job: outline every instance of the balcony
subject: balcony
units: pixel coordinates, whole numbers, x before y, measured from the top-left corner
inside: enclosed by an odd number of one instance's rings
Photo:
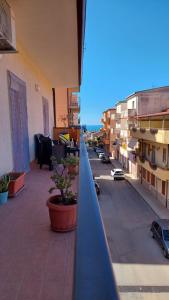
[[[121,119],[121,113],[116,113],[115,116],[116,121],[117,120]]]
[[[48,190],[51,185],[51,172],[44,168],[41,170],[35,166],[32,170],[26,177],[26,185],[24,190],[18,195],[16,199],[9,200],[6,205],[2,206],[0,210],[0,240],[1,246],[0,267],[0,299],[30,299],[49,300],[53,299],[70,300],[87,300],[91,299],[100,300],[119,300],[116,288],[108,246],[102,221],[98,202],[92,177],[92,174],[85,145],[81,140],[80,155],[79,206],[78,213],[78,226],[76,232],[74,231],[62,234],[50,231],[48,213],[46,206],[46,201],[49,196]],[[76,191],[78,183],[76,179],[73,186],[74,191]]]
[[[69,105],[69,109],[70,109],[74,112],[75,112],[79,113],[80,111],[80,106],[78,102],[72,101],[71,101]]]
[[[167,167],[163,167],[156,165],[158,164],[152,163],[150,162],[152,161],[147,160],[145,156],[139,155],[137,157],[137,161],[139,165],[140,165],[150,172],[151,173],[152,173],[156,176],[162,180],[167,181],[165,180],[169,180],[169,169]]]
[[[163,129],[149,128],[132,128],[132,130],[130,132],[132,137],[139,139],[142,139],[147,140],[153,142],[165,144],[168,144],[169,138],[169,130],[167,129]]]
[[[136,116],[137,112],[136,113],[136,109],[128,109],[128,116],[129,118],[132,117]]]

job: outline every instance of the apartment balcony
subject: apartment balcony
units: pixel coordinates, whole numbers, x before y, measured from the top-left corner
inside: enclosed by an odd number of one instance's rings
[[[79,190],[78,211],[78,223],[76,231],[65,233],[57,233],[50,230],[48,213],[46,205],[46,201],[49,196],[48,190],[51,186],[51,173],[47,168],[40,169],[35,166],[30,173],[26,175],[26,182],[25,189],[17,195],[16,199],[9,200],[6,205],[0,206],[0,242],[1,246],[0,253],[0,279],[0,299],[30,299],[49,300],[53,299],[70,300],[85,300],[89,299],[102,300],[119,300],[117,293],[108,246],[104,230],[92,175],[85,144],[81,140],[80,153],[80,168],[79,181],[77,178],[73,184],[73,192]]]
[[[166,166],[163,167],[158,165],[157,163],[152,163],[151,161],[147,160],[145,156],[139,155],[137,155],[137,163],[144,168],[155,175],[156,176],[162,180],[167,181],[165,180],[169,180],[169,168]]]
[[[115,116],[116,121],[117,120],[121,119],[121,113],[116,113]]]
[[[132,137],[139,139],[142,139],[147,140],[153,142],[165,144],[168,144],[169,138],[169,130],[167,129],[163,129],[149,128],[135,128],[133,127],[130,131]]]
[[[71,111],[79,113],[80,111],[80,107],[79,103],[75,101],[71,101],[69,105],[69,108]]]
[[[136,109],[128,109],[128,117],[130,118],[136,116],[137,112],[136,113]]]

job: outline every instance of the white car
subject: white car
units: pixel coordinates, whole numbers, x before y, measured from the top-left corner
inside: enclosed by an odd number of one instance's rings
[[[104,154],[106,153],[102,152],[98,154],[99,159],[100,159],[106,155]]]
[[[124,173],[122,169],[115,169],[111,170],[111,175],[115,181],[116,178],[117,179],[124,179],[125,178]]]

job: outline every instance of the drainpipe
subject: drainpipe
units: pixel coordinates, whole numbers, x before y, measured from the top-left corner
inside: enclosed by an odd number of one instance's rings
[[[168,206],[168,179],[166,182],[166,209]]]
[[[168,147],[167,160],[167,169],[169,166],[169,145],[168,143]]]

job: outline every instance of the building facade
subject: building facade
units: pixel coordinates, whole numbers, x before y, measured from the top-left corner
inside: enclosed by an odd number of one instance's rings
[[[53,2],[47,5],[38,0],[36,1],[17,1],[9,0],[9,4],[4,0],[0,0],[0,25],[1,34],[5,38],[0,40],[0,132],[1,136],[0,147],[0,175],[13,170],[18,171],[29,171],[30,164],[35,158],[35,149],[34,136],[38,133],[53,137],[53,128],[60,127],[70,127],[69,119],[70,107],[68,100],[69,89],[75,90],[80,88],[83,51],[84,30],[85,16],[85,1],[78,1],[78,6],[76,0],[71,1]],[[6,9],[6,18],[1,18],[1,15]],[[75,117],[73,117],[73,124],[77,122]]]
[[[101,130],[103,134],[103,138],[102,138],[104,145],[104,147],[107,153],[112,153],[112,146],[113,140],[115,137],[114,131],[113,130],[115,127],[115,111],[117,111],[113,108],[110,108],[103,112],[103,117],[102,115],[101,121],[103,124],[103,128]]]
[[[168,208],[169,194],[168,184],[169,180],[169,110],[161,112],[147,115],[138,116],[137,121],[137,126],[133,127],[131,133],[134,138],[138,139],[137,157],[138,171],[140,182],[148,187],[149,190],[151,190],[155,197],[161,201]]]

